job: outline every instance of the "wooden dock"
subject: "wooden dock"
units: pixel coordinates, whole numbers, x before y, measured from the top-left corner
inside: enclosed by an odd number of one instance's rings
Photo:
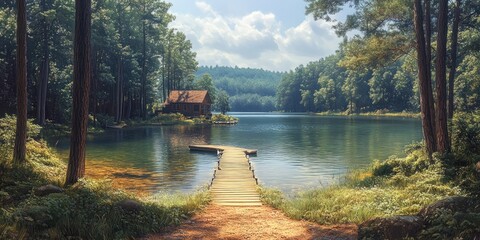
[[[212,194],[212,200],[213,204],[228,206],[262,206],[260,197],[257,191],[257,180],[250,162],[248,156],[252,154],[257,154],[256,150],[245,149],[236,147],[213,145],[189,145],[190,150],[201,151],[209,151],[217,153],[219,155],[219,159],[217,167],[214,171],[214,175],[210,186],[210,190]]]

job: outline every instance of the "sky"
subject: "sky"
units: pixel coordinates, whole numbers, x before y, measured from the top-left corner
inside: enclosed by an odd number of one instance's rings
[[[200,66],[232,66],[258,68],[274,71],[289,71],[301,64],[306,64],[335,53],[341,40],[331,28],[333,23],[320,20],[315,21],[312,16],[305,16],[305,9],[306,3],[302,0],[169,0],[173,5],[170,12],[177,17],[170,26],[186,34],[187,38],[192,42],[193,49],[197,54],[197,59]]]

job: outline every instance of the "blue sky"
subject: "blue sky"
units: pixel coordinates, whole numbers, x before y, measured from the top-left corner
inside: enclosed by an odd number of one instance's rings
[[[173,4],[171,11],[177,18],[170,26],[184,32],[192,43],[200,65],[214,65],[259,68],[278,71],[286,71],[294,69],[298,65],[307,63],[334,53],[340,41],[331,28],[332,24],[321,20],[315,22],[311,16],[305,16],[305,2],[300,0],[183,0],[169,0]]]

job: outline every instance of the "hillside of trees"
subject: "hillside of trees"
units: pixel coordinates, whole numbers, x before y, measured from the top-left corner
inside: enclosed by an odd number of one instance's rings
[[[421,35],[426,36],[426,57],[423,66],[430,70],[424,79],[432,79],[429,89],[440,81],[436,77],[448,80],[448,84],[440,84],[438,91],[447,91],[441,86],[448,86],[448,110],[453,113],[453,106],[459,111],[471,111],[480,107],[480,76],[479,72],[480,58],[480,31],[479,6],[477,1],[456,1],[449,4],[450,14],[447,21],[441,23],[449,33],[438,27],[437,18],[430,19],[430,14],[435,17],[440,10],[438,5],[424,3],[428,8],[424,9],[423,25],[430,31],[415,35],[414,22],[414,5],[407,1],[381,1],[370,4],[353,3],[355,1],[343,1],[352,3],[355,10],[345,22],[336,22],[334,28],[337,34],[345,39],[335,54],[298,67],[284,75],[277,91],[277,105],[280,110],[290,112],[319,112],[330,111],[354,113],[378,111],[420,111],[420,95],[418,68],[417,41],[415,37]],[[308,0],[309,5],[306,11],[318,19],[331,20],[330,16],[340,10],[341,4],[321,5],[322,1]],[[432,43],[441,32],[445,51],[434,51],[439,42]],[[346,34],[352,31],[358,31],[363,34],[348,38]]]
[[[214,85],[218,90],[226,92],[229,97],[230,107],[231,111],[248,112],[263,112],[274,111],[276,110],[275,99],[276,89],[284,73],[280,72],[275,72],[261,69],[215,66],[202,66],[196,72],[197,78],[201,78],[203,75],[208,74],[212,77]]]

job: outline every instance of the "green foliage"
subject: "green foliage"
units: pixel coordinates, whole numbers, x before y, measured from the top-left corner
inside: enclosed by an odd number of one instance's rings
[[[100,120],[100,125],[109,126],[108,115],[118,114],[125,120],[143,115],[141,103],[147,104],[147,112],[151,112],[152,106],[161,102],[165,97],[167,90],[191,87],[197,66],[196,55],[192,50],[191,43],[184,34],[167,26],[175,17],[169,13],[171,3],[153,0],[137,1],[124,1],[106,0],[92,3],[92,82],[90,96],[90,113]],[[28,50],[28,62],[29,102],[32,108],[30,112],[36,113],[40,88],[39,73],[46,56],[48,59],[48,84],[46,104],[46,118],[55,123],[68,124],[71,117],[73,66],[73,39],[75,6],[73,1],[45,0],[29,2],[27,9],[29,43]],[[0,84],[0,114],[15,113],[15,1],[3,1],[0,5]],[[123,113],[112,111],[112,109],[124,109]],[[124,107],[114,108],[121,103]]]
[[[429,224],[428,228],[421,232],[420,239],[432,239],[436,240],[451,239],[473,239],[477,236],[480,231],[480,212],[474,208],[480,206],[471,206],[470,209],[466,209],[464,213],[454,212],[448,209],[438,209],[435,214],[435,216]]]
[[[0,118],[0,162],[6,162],[11,160],[13,156],[13,150],[15,138],[16,122],[16,117],[13,115],[9,115],[7,114],[4,118]],[[41,127],[33,123],[33,120],[29,120],[27,123],[27,139],[31,144],[31,139],[38,137],[39,133],[40,133]],[[29,155],[33,152],[29,151],[28,153]]]
[[[456,113],[452,121],[451,132],[452,153],[444,156],[439,156],[445,165],[445,176],[456,183],[470,194],[474,196],[480,196],[480,176],[477,163],[480,162],[480,150],[479,146],[480,140],[480,112],[476,111],[472,113]]]
[[[195,81],[195,88],[199,90],[207,90],[211,99],[213,104],[217,103],[216,102],[217,96],[217,90],[213,82],[212,76],[206,73],[200,78]]]
[[[340,45],[337,53],[325,59],[321,59],[318,63],[314,62],[308,63],[320,66],[320,74],[308,70],[314,75],[305,74],[302,65],[284,77],[278,89],[277,97],[279,110],[288,111],[326,111],[355,113],[368,111],[372,112],[385,109],[389,111],[419,111],[419,106],[416,61],[414,51],[413,6],[412,1],[398,0],[385,1],[371,0],[362,1],[352,0],[307,0],[306,14],[312,14],[315,19],[333,20],[332,17],[343,9],[349,8],[345,20],[334,21],[333,28],[339,36],[348,36],[348,32],[357,31],[363,33],[345,39]],[[480,104],[479,52],[480,20],[478,16],[479,3],[475,1],[468,1],[461,4],[462,18],[460,25],[457,77],[455,79],[454,94],[456,109],[462,111],[471,111],[479,108]],[[334,64],[325,64],[329,58],[335,59]],[[315,104],[313,108],[310,100],[313,96]],[[341,90],[340,95],[338,90],[340,85]],[[328,67],[329,71],[322,71]],[[436,10],[433,6],[432,13]],[[319,84],[314,83],[318,80]]]
[[[218,110],[223,114],[231,110],[230,109],[229,97],[228,94],[224,91],[222,90],[218,92],[217,97],[216,103],[215,105]]]
[[[98,124],[101,125],[99,126],[104,128],[108,126],[114,125],[114,117],[110,116],[107,114],[98,114],[96,115],[95,116],[95,120],[94,122],[91,116],[90,119],[90,123],[94,125]]]
[[[465,57],[460,63],[458,67],[459,74],[455,81],[455,103],[458,110],[465,111],[471,111],[480,108],[480,77],[478,73],[480,70],[479,64],[480,60],[480,56],[471,54]]]
[[[458,113],[452,121],[453,132],[452,137],[453,153],[445,156],[435,154],[431,160],[426,156],[422,143],[414,143],[406,147],[407,156],[403,159],[393,156],[384,161],[375,161],[368,170],[357,171],[349,174],[343,183],[334,186],[303,192],[292,198],[286,198],[279,191],[268,189],[261,189],[262,200],[266,203],[285,212],[288,216],[298,219],[305,219],[324,224],[353,223],[360,223],[371,218],[398,215],[415,215],[424,207],[448,196],[469,194],[478,199],[480,186],[479,175],[474,165],[479,159],[479,152],[477,140],[480,135],[478,112],[474,113]],[[443,209],[439,209],[430,220],[429,218],[422,233],[418,238],[423,239],[470,239],[480,233],[480,206],[478,202],[459,212]]]
[[[300,112],[304,111],[313,112],[336,112],[361,113],[381,111],[389,112],[418,111],[418,102],[416,80],[416,70],[411,67],[411,58],[408,54],[393,62],[379,67],[371,65],[357,69],[351,69],[343,66],[341,62],[345,57],[342,50],[333,55],[315,62],[311,62],[305,66],[301,65],[292,71],[284,75],[277,90],[277,107],[281,110],[291,112]]]
[[[431,162],[423,153],[423,148],[415,151],[410,152],[407,157],[401,159],[394,156],[389,157],[387,160],[381,162],[377,161],[373,162],[372,173],[375,176],[388,176],[400,174],[404,175],[408,177],[417,172],[424,171],[430,167],[432,167]]]
[[[168,226],[178,224],[208,203],[211,198],[205,188],[191,194],[165,194],[144,198],[140,198],[128,193],[112,188],[108,181],[98,181],[83,179],[63,193],[56,193],[41,197],[34,195],[34,189],[47,184],[63,185],[66,168],[65,163],[59,160],[53,152],[44,142],[31,139],[27,142],[27,152],[28,160],[25,165],[17,166],[4,162],[0,162],[0,238],[13,239],[22,239],[27,237],[33,239],[66,239],[71,238],[94,239],[123,239],[141,236],[150,233],[159,232]],[[132,199],[138,202],[140,206],[139,211],[131,211],[125,210],[120,206],[120,202],[127,199]],[[3,123],[13,121],[14,117],[10,116],[0,121]],[[2,136],[13,133],[6,128],[0,128],[4,131]],[[38,134],[38,130],[30,132],[30,136]]]
[[[273,190],[261,190],[262,198],[264,202],[282,210],[289,216],[298,219],[304,219],[313,221],[323,224],[358,223],[376,217],[385,217],[394,215],[415,214],[423,207],[447,196],[461,194],[460,189],[443,181],[441,163],[438,159],[434,164],[430,164],[422,149],[415,149],[410,152],[406,158],[391,157],[383,163],[377,162],[372,165],[371,170],[365,170],[351,173],[341,184],[324,188],[302,192],[292,198],[286,198],[277,191]]]
[[[475,164],[476,160],[480,160],[480,110],[473,113],[456,113],[452,121],[452,133],[451,131],[452,146],[454,153],[459,157],[464,159],[469,158],[473,161],[469,162]]]
[[[196,74],[198,78],[206,74],[208,74],[212,76],[215,87],[219,90],[223,90],[230,96],[229,101],[232,111],[251,111],[255,112],[260,111],[276,111],[275,100],[275,91],[279,83],[283,73],[269,71],[261,69],[257,69],[232,67],[224,67],[216,66],[214,67],[200,67]]]
[[[238,121],[238,118],[233,117],[233,116],[222,114],[214,114],[211,119],[214,122],[233,122]]]
[[[283,194],[280,190],[276,189],[261,187],[261,186],[256,190],[260,193],[261,201],[275,208],[280,209],[285,204],[286,200]]]
[[[157,122],[162,122],[160,123],[166,122],[170,122],[186,120],[186,118],[183,114],[179,113],[170,113],[168,114],[160,114],[153,118],[152,121]]]
[[[157,232],[166,226],[178,224],[207,203],[209,198],[205,190],[189,195],[169,195],[155,196],[148,199],[142,200],[123,192],[112,190],[107,182],[83,180],[64,193],[58,194],[51,194],[45,197],[38,197],[32,196],[21,204],[13,214],[18,229],[24,229],[33,236],[41,236],[47,233],[50,238],[64,238],[68,236],[76,236],[86,239],[123,239]],[[140,205],[140,209],[136,211],[125,210],[120,205],[120,201],[135,199]]]
[[[239,95],[233,96],[228,99],[230,103],[232,111],[251,112],[269,112],[277,110],[275,103],[275,97],[271,96],[263,96],[256,94],[241,94]]]

